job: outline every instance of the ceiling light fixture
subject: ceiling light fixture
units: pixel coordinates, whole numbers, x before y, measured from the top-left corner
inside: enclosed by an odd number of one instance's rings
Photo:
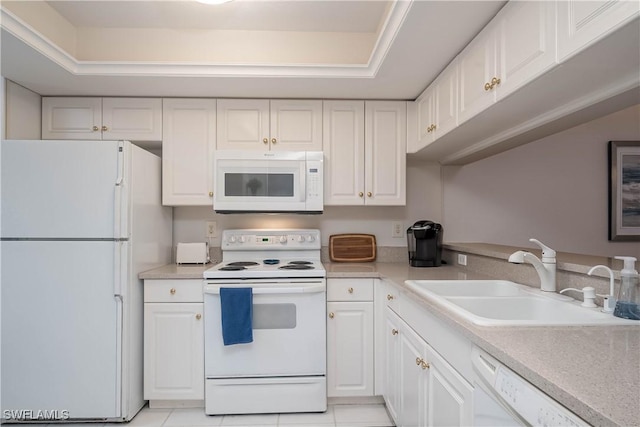
[[[225,3],[232,1],[233,0],[196,0],[197,2],[209,5],[217,5]]]

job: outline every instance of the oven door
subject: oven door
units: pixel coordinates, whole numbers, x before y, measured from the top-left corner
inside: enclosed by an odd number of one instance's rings
[[[326,375],[326,279],[263,279],[261,280],[236,280],[207,282],[204,289],[205,337],[205,374],[207,378]],[[224,346],[222,337],[220,291],[221,287],[250,287],[253,291],[253,343]]]
[[[214,161],[214,180],[215,186],[213,206],[216,212],[229,212],[302,211],[306,210],[306,161],[304,152],[288,152],[274,153],[268,152],[269,156],[265,158],[265,153],[257,152],[227,151],[216,151]]]

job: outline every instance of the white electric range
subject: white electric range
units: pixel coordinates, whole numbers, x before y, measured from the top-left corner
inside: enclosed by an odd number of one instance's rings
[[[321,238],[319,230],[302,229],[280,229],[276,230],[247,229],[243,230],[224,230],[222,237],[222,262],[204,272],[205,354],[205,412],[210,415],[231,414],[298,412],[323,412],[327,409],[326,386],[326,272],[320,261]],[[252,288],[252,325],[253,341],[245,344],[224,345],[222,330],[222,314],[220,293],[222,288]]]

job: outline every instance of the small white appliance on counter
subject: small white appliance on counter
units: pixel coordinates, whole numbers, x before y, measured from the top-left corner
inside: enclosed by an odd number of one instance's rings
[[[214,191],[213,208],[217,213],[286,213],[322,214],[323,208],[323,152],[259,151],[219,150],[214,152],[213,169],[215,187]]]
[[[198,242],[194,243],[178,243],[176,253],[176,264],[205,264],[210,261],[209,256],[208,244],[203,242]]]
[[[171,262],[172,242],[172,210],[161,205],[161,162],[158,157],[126,141],[4,140],[1,145],[1,282],[2,417],[9,421],[24,421],[60,419],[72,421],[130,421],[143,406],[143,287],[138,273]]]
[[[320,261],[320,230],[299,229],[279,230],[250,230],[224,230],[222,237],[223,262],[204,272],[205,366],[205,412],[210,415],[233,414],[299,412],[324,412],[327,408],[326,371],[326,272]],[[244,344],[224,345],[221,317],[222,291],[236,288],[252,288],[252,341]]]

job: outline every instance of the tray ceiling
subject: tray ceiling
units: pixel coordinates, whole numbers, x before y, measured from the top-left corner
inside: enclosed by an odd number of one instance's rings
[[[42,95],[159,96],[360,98],[365,99],[414,99],[504,5],[505,1],[348,1],[314,0],[305,1],[237,0],[218,6],[204,5],[191,0],[173,1],[2,1],[2,75]]]

